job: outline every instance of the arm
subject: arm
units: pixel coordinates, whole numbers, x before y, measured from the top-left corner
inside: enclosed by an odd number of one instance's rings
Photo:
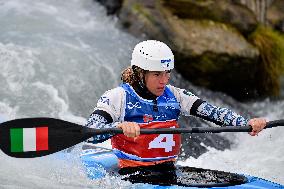
[[[248,121],[247,119],[231,110],[227,108],[223,108],[215,106],[201,99],[192,93],[183,89],[175,88],[177,87],[170,86],[171,89],[180,103],[182,115],[183,114],[187,116],[192,115],[203,119],[214,123],[221,126],[243,126],[247,125]]]
[[[122,88],[118,87],[116,88],[108,91],[104,93],[100,99],[99,99],[96,107],[94,111],[90,116],[88,119],[87,123],[84,125],[87,127],[99,129],[102,128],[112,128],[117,127],[120,122],[120,118],[122,113],[122,105],[124,102],[124,91]],[[97,143],[103,142],[103,141],[107,140],[113,136],[109,134],[102,134],[100,135],[94,135],[94,137],[90,140],[88,140],[88,142]]]
[[[107,112],[100,110],[95,110],[91,115],[88,120],[85,126],[87,127],[99,129],[102,128],[115,128],[118,123],[119,122],[114,122],[114,124],[111,117]],[[95,136],[91,139],[87,141],[93,143],[95,143],[94,144],[103,142],[107,140],[113,136],[114,135],[108,134],[102,134],[100,135],[93,135]]]
[[[223,126],[244,126],[248,125],[252,126],[252,132],[248,133],[252,136],[257,136],[259,132],[263,130],[263,129],[266,125],[266,119],[262,118],[255,118],[249,119],[249,120],[236,113],[231,110],[226,108],[222,108],[214,106],[206,102],[202,102],[200,106],[198,106],[197,110],[192,112],[195,112],[196,116],[215,123],[215,124]]]
[[[212,105],[204,101],[200,100],[196,102],[196,104],[191,111],[192,115],[214,123],[217,125],[224,126],[246,126],[248,122],[248,120],[242,116],[227,108],[223,108]]]
[[[231,110],[227,108],[221,108],[210,104],[202,100],[190,92],[186,91],[187,90],[177,88],[172,86],[169,86],[179,102],[181,106],[181,112],[185,115],[192,115],[214,123],[221,126],[241,126],[252,125],[253,131],[249,133],[252,136],[256,136],[266,125],[266,119],[260,118],[247,119]]]

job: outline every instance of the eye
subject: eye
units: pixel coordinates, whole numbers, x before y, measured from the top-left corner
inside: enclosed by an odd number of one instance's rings
[[[155,76],[159,76],[161,74],[158,72],[153,72],[154,77]]]

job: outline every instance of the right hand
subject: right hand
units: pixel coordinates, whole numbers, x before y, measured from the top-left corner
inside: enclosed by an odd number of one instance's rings
[[[133,122],[123,122],[121,123],[116,126],[122,129],[125,136],[130,137],[136,137],[140,135],[140,127],[137,123]]]

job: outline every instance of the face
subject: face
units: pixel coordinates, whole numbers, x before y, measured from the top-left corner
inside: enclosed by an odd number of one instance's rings
[[[161,96],[163,93],[165,89],[166,84],[167,85],[170,78],[170,71],[150,71],[145,74],[145,78],[146,86],[151,93],[157,96]]]

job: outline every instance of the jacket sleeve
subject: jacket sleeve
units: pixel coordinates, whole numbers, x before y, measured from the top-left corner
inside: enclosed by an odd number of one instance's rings
[[[102,128],[115,128],[121,121],[121,117],[122,117],[121,113],[123,109],[124,97],[124,90],[119,87],[108,91],[103,94],[99,100],[98,99],[97,105],[93,112],[88,119],[87,123],[85,125],[86,127],[99,129]],[[99,135],[95,135],[87,142],[91,142],[95,144],[98,143],[105,141],[112,137],[112,135],[110,134],[103,134]]]
[[[219,107],[218,107],[207,102],[201,99],[192,93],[184,89],[180,89],[172,86],[170,86],[170,88],[180,103],[181,111],[182,114],[188,116],[190,115],[195,116],[214,123],[220,126],[246,126],[248,122],[248,120],[242,116],[235,112],[227,108]]]

